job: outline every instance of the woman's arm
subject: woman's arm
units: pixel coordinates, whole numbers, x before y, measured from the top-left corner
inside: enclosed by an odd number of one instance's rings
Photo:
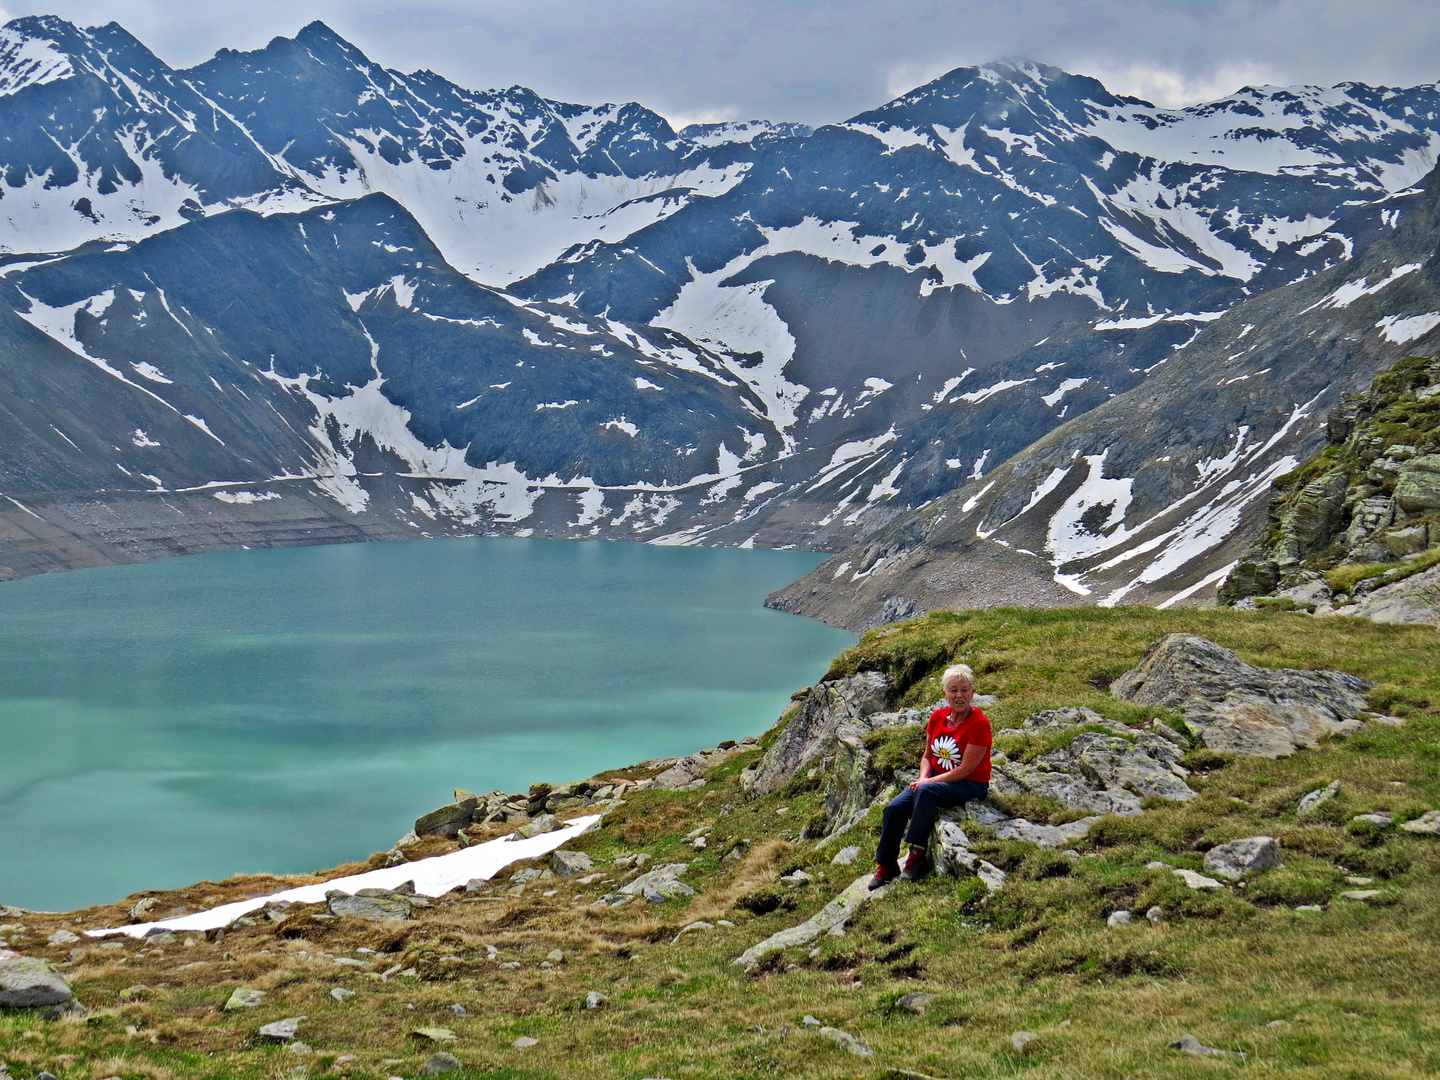
[[[967,744],[960,763],[956,768],[932,777],[926,776],[924,767],[922,763],[922,774],[918,782],[946,782],[965,779],[972,775],[980,766],[988,754],[990,747],[977,744]]]

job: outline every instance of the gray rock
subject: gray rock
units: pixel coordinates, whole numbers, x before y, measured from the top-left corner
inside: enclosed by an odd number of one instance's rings
[[[513,1041],[513,1047],[517,1049],[525,1049],[537,1045],[539,1040],[531,1037],[522,1036]]]
[[[1412,833],[1430,835],[1440,835],[1440,810],[1431,810],[1412,820],[1404,823],[1400,826],[1401,830]]]
[[[174,932],[161,928],[156,928],[146,933],[143,940],[150,946],[166,946],[174,944],[178,939]]]
[[[261,1027],[257,1034],[262,1038],[278,1042],[288,1042],[294,1039],[298,1031],[299,1023],[306,1017],[300,1016],[287,1018],[267,1024]]]
[[[1088,708],[1068,706],[1057,709],[1039,712],[1031,715],[1022,722],[1021,730],[1041,732],[1056,731],[1082,725],[1097,726],[1112,734],[1130,734],[1130,729],[1120,722],[1111,720]]]
[[[755,772],[751,787],[752,794],[762,796],[773,792],[822,754],[833,750],[837,728],[846,720],[862,719],[883,710],[888,703],[892,690],[889,679],[879,672],[862,672],[857,674],[816,686],[804,697],[791,715],[779,737],[766,752]]]
[[[1433,513],[1440,509],[1440,454],[1428,454],[1412,458],[1401,467],[1394,490],[1394,500],[1405,512],[1418,516]]]
[[[673,863],[658,867],[639,876],[619,888],[619,893],[626,896],[643,895],[648,890],[657,890],[663,886],[676,881],[689,868],[687,863]]]
[[[73,994],[66,981],[42,960],[24,956],[6,949],[0,949],[0,1008],[32,1008],[64,1005],[72,1000]]]
[[[1282,865],[1279,844],[1272,837],[1258,836],[1233,841],[1218,845],[1205,854],[1203,865],[1206,871],[1218,877],[1234,881],[1240,880],[1247,874],[1264,872]]]
[[[1314,790],[1304,795],[1299,802],[1296,813],[1298,817],[1307,817],[1312,815],[1338,795],[1342,784],[1339,780],[1335,780],[1323,788]]]
[[[847,846],[839,851],[832,860],[832,864],[837,865],[852,865],[855,861],[859,854],[860,850],[858,846]]]
[[[226,1001],[222,1011],[235,1011],[239,1009],[257,1007],[263,1004],[266,991],[245,987],[237,987]]]
[[[586,996],[584,1006],[588,1010],[594,1010],[600,1008],[608,1002],[609,998],[605,995],[597,991],[591,990]]]
[[[342,987],[334,987],[330,992],[330,996],[338,1002],[343,1003],[356,995],[356,991]]]
[[[1132,921],[1131,913],[1127,910],[1121,909],[1111,913],[1107,920],[1107,926],[1112,928],[1120,926],[1126,926],[1131,925]]]
[[[1344,899],[1359,902],[1367,902],[1381,895],[1381,890],[1360,890],[1348,890],[1339,894]]]
[[[461,829],[470,824],[478,801],[473,795],[463,800],[440,808],[427,814],[416,820],[413,831],[417,837],[423,837],[428,835],[455,836]]]
[[[853,1055],[867,1059],[874,1058],[873,1050],[852,1034],[830,1026],[820,1026],[818,1034],[833,1041]]]
[[[1393,824],[1393,817],[1387,813],[1376,812],[1358,815],[1350,819],[1352,823],[1357,822],[1378,828],[1386,828]]]
[[[652,779],[655,787],[667,790],[687,790],[708,771],[723,763],[741,751],[741,747],[732,743],[730,747],[704,750],[678,760]]]
[[[1366,709],[1365,695],[1374,683],[1341,672],[1261,669],[1241,662],[1235,653],[1203,638],[1173,633],[1152,644],[1138,666],[1114,681],[1110,691],[1117,700],[1180,710],[1190,728],[1210,749],[1269,757],[1288,756],[1299,746],[1313,747],[1322,735],[1343,733],[1342,725]]]
[[[541,815],[530,822],[517,828],[507,839],[513,841],[531,838],[531,837],[557,831],[565,827],[564,823],[551,814],[546,813]]]
[[[732,962],[749,970],[761,959],[768,954],[788,948],[808,945],[825,933],[837,935],[859,907],[869,901],[886,895],[894,886],[888,885],[874,891],[869,890],[870,875],[866,874],[859,877],[833,899],[816,915],[798,925],[778,932],[746,950]]]
[[[566,879],[576,877],[587,873],[593,869],[593,861],[589,855],[581,852],[558,850],[551,854],[551,865],[556,875]]]
[[[1163,908],[1158,905],[1154,905],[1147,910],[1145,914],[1146,919],[1153,925],[1159,926],[1164,921],[1164,913]]]
[[[382,890],[362,889],[352,896],[332,889],[326,896],[328,911],[335,915],[346,915],[370,921],[403,921],[411,918],[412,904],[403,896]]]
[[[1228,1058],[1245,1061],[1246,1056],[1244,1052],[1219,1049],[1201,1044],[1193,1035],[1186,1035],[1168,1045],[1170,1049],[1176,1050],[1199,1056],[1204,1056]]]
[[[1035,1033],[1024,1031],[1019,1031],[1011,1034],[1010,1043],[1015,1052],[1023,1056],[1027,1053],[1029,1045],[1035,1041],[1038,1037]]]
[[[81,940],[80,936],[66,929],[62,928],[53,932],[47,939],[47,944],[53,947],[57,947],[72,944]]]
[[[1171,871],[1175,876],[1180,877],[1189,888],[1198,890],[1202,889],[1223,888],[1223,883],[1219,881],[1188,869],[1177,869]]]
[[[796,870],[791,873],[780,877],[780,881],[790,887],[798,887],[806,884],[812,880],[812,876],[803,870]]]
[[[421,1071],[421,1075],[430,1076],[446,1073],[461,1068],[461,1062],[454,1056],[446,1052],[438,1052],[431,1055],[427,1060]]]
[[[1039,825],[1022,818],[1011,818],[996,824],[994,828],[997,838],[1004,840],[1015,840],[1034,844],[1041,847],[1052,849],[1071,843],[1086,836],[1093,825],[1100,820],[1100,816],[1092,816],[1058,826]]]
[[[671,900],[679,900],[691,898],[696,894],[696,890],[683,882],[677,880],[664,883],[658,886],[644,889],[640,895],[649,903],[656,904]]]
[[[927,1010],[930,1004],[937,998],[935,994],[923,992],[915,992],[905,995],[895,1002],[895,1007],[915,1015],[923,1015]]]

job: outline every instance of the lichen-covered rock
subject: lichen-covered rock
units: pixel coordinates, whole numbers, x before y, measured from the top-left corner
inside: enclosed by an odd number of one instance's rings
[[[593,861],[590,856],[582,852],[577,852],[558,850],[551,854],[551,865],[556,875],[566,879],[582,875],[593,869]]]
[[[72,991],[64,979],[42,960],[25,956],[6,949],[0,949],[0,1008],[32,1008],[62,1005],[72,1000]]]
[[[373,889],[361,889],[352,896],[333,889],[326,897],[329,913],[336,915],[346,915],[371,921],[403,921],[411,918],[412,904],[403,896],[389,891]]]
[[[1181,710],[1190,729],[1211,749],[1273,758],[1287,756],[1300,746],[1312,747],[1323,734],[1343,735],[1358,727],[1357,715],[1366,708],[1365,695],[1373,683],[1342,672],[1261,669],[1242,662],[1234,652],[1198,636],[1173,633],[1152,644],[1138,666],[1115,680],[1110,690],[1117,700]]]
[[[917,710],[905,710],[900,712],[880,712],[843,720],[836,726],[832,751],[819,757],[826,772],[824,803],[829,831],[833,831],[853,821],[866,810],[882,787],[892,779],[876,770],[871,752],[865,746],[866,735],[881,729],[919,726],[925,723],[925,714]]]
[[[1394,500],[1401,509],[1412,515],[1424,515],[1440,511],[1440,454],[1428,454],[1413,458],[1400,468],[1394,491]]]
[[[1015,762],[995,752],[992,756],[991,790],[998,795],[1033,795],[1057,800],[1067,807],[1084,810],[1096,814],[1113,814],[1133,817],[1141,812],[1141,798],[1121,788],[1112,789],[1097,785],[1089,778],[1071,771]]]
[[[733,743],[728,747],[703,750],[679,760],[654,777],[653,786],[668,790],[688,790],[709,770],[723,763],[743,748]]]
[[[750,791],[757,796],[768,795],[825,753],[833,752],[837,730],[841,723],[865,718],[886,709],[892,690],[889,679],[880,672],[861,672],[854,675],[818,685],[807,693],[785,723],[784,729],[763,757],[751,779]]]
[[[1304,795],[1299,801],[1296,812],[1298,817],[1308,817],[1319,811],[1322,806],[1334,799],[1341,789],[1341,783],[1338,779],[1323,788],[1314,790]]]
[[[642,895],[648,890],[658,890],[676,880],[689,868],[687,863],[674,863],[661,866],[636,878],[619,889],[620,893],[626,895]]]
[[[423,837],[429,835],[454,836],[463,828],[470,824],[479,800],[474,795],[463,800],[440,808],[429,813],[416,820],[414,830],[417,837]]]
[[[1279,845],[1272,837],[1258,836],[1241,839],[1218,845],[1206,853],[1203,864],[1206,871],[1218,877],[1234,881],[1240,880],[1248,874],[1259,873],[1282,865]]]

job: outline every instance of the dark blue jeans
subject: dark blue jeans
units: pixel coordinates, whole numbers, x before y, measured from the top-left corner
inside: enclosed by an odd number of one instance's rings
[[[925,783],[913,791],[907,787],[889,803],[883,813],[882,833],[875,860],[884,866],[897,862],[902,838],[913,847],[925,848],[940,810],[961,806],[967,801],[984,799],[988,793],[988,784],[967,780]]]

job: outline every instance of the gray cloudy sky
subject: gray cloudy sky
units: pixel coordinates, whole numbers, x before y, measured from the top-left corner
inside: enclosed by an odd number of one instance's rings
[[[319,18],[387,67],[410,71],[424,66],[472,89],[524,84],[548,97],[585,103],[637,99],[676,122],[759,117],[823,123],[872,107],[953,67],[1019,54],[1099,77],[1111,88],[1172,106],[1214,98],[1248,83],[1331,83],[1347,80],[1403,85],[1440,80],[1440,0],[718,0],[211,0],[182,6],[171,0],[53,0],[42,5],[0,0],[7,16],[51,12],[86,26],[117,20],[173,66],[199,63],[223,46],[250,50]]]

